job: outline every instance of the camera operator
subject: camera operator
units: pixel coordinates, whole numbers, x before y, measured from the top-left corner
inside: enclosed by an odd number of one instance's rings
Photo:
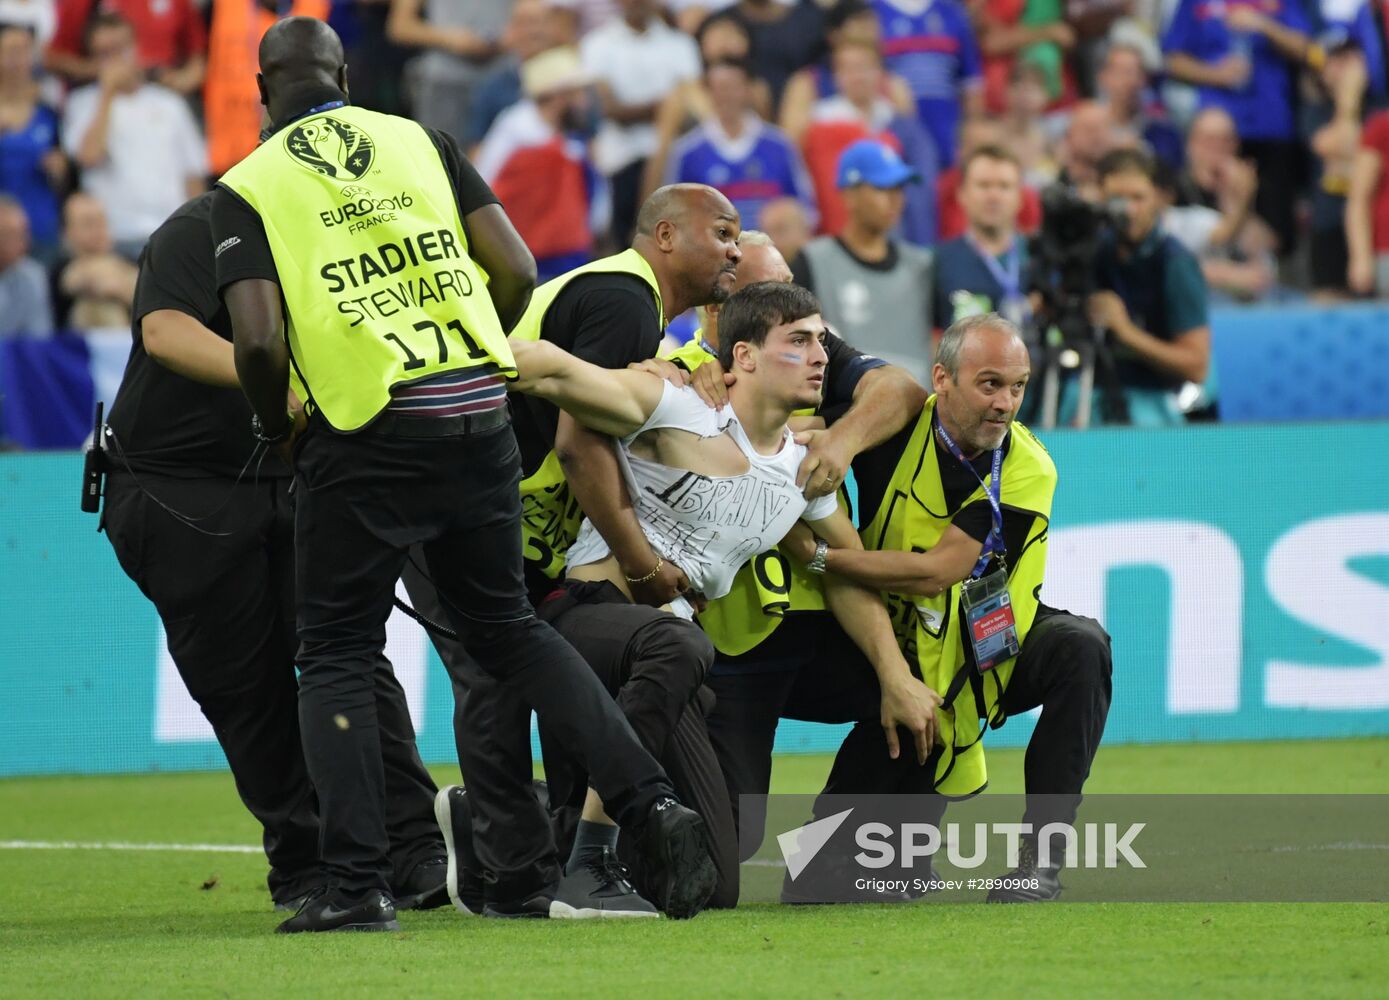
[[[1196,258],[1158,225],[1161,212],[1156,162],[1145,152],[1123,148],[1106,155],[1099,164],[1101,192],[1115,219],[1100,232],[1093,258],[1093,289],[1087,297],[1086,309],[1090,322],[1107,335],[1098,352],[1113,358],[1113,377],[1122,393],[1123,407],[1094,408],[1109,422],[1125,422],[1146,427],[1179,425],[1185,420],[1176,398],[1184,382],[1204,382],[1210,363],[1210,335],[1207,311],[1207,288]],[[1081,381],[1071,378],[1062,389],[1058,415],[1060,425],[1072,424],[1080,407]]]

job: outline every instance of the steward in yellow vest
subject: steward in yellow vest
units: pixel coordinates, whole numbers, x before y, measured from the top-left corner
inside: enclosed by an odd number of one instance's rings
[[[739,257],[737,212],[722,194],[705,185],[685,184],[661,187],[642,205],[632,248],[565,273],[538,288],[512,336],[551,341],[579,358],[606,368],[621,368],[656,356],[668,317],[726,297],[731,290]],[[586,430],[551,404],[531,397],[513,397],[512,404],[524,475],[521,486],[525,569],[532,596],[538,601],[562,579],[566,556],[586,510],[607,538],[629,579],[643,580],[657,562],[625,500],[625,489],[610,439]],[[667,603],[683,585],[672,567],[665,566],[638,587],[638,600],[652,596],[656,605]]]
[[[258,82],[273,128],[261,146],[228,174],[214,195],[211,212],[217,279],[232,322],[236,373],[256,415],[254,430],[262,445],[293,453],[296,476],[295,537],[300,726],[309,776],[317,793],[324,892],[309,899],[278,931],[397,930],[379,732],[409,724],[379,711],[375,688],[395,586],[415,547],[469,656],[446,665],[457,687],[498,687],[568,734],[615,821],[635,833],[645,856],[655,859],[653,904],[673,916],[691,916],[706,903],[716,879],[698,815],[680,805],[663,770],[630,730],[612,698],[581,657],[533,613],[520,573],[520,459],[509,423],[504,381],[514,362],[503,333],[517,321],[535,282],[535,262],[499,205],[450,138],[400,118],[349,107],[342,41],[323,21],[293,16],[268,29],[260,45]],[[519,827],[525,819],[497,802],[518,775],[529,797],[530,760],[506,775],[482,747],[527,745],[525,713],[500,717],[471,716],[459,740],[460,762],[480,825]],[[307,432],[286,411],[291,364],[312,414]],[[553,889],[551,878],[511,886],[523,902]],[[534,824],[548,837],[547,819],[536,814]]]
[[[343,105],[299,119],[270,138],[220,180],[259,218],[276,265],[285,306],[286,334],[298,392],[335,429],[351,433],[370,423],[390,402],[393,388],[484,365],[504,373],[513,371],[509,348],[482,271],[472,257],[455,190],[435,142],[422,127],[405,119]],[[229,276],[241,239],[233,233],[219,250]]]
[[[1027,816],[1034,832],[1049,821],[1071,821],[1102,733],[1109,705],[1111,664],[1108,637],[1096,622],[1046,607],[1040,600],[1057,470],[1038,438],[1014,419],[1023,399],[1030,368],[1027,350],[1015,326],[994,313],[962,319],[947,330],[938,349],[931,397],[912,426],[886,446],[860,456],[853,467],[860,488],[863,550],[828,550],[822,559],[826,570],[883,591],[899,644],[926,684],[945,698],[938,715],[940,738],[929,787],[948,797],[972,796],[987,784],[983,732],[1039,705],[1044,709],[1026,754]],[[1035,839],[1025,839],[1019,879],[1039,888],[1001,892],[1000,899],[1054,898],[1061,891],[1056,869],[1037,870]],[[811,557],[814,547],[802,537],[795,545],[801,558]],[[868,740],[877,723],[856,725]]]

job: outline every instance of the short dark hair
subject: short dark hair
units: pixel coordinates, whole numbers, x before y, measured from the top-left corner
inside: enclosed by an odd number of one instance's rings
[[[1147,152],[1139,149],[1121,148],[1112,151],[1104,155],[1097,164],[1097,173],[1101,183],[1110,176],[1126,173],[1137,173],[1142,175],[1158,187],[1160,178],[1157,160]]]
[[[735,345],[745,342],[757,346],[764,344],[768,334],[773,327],[807,318],[822,311],[820,303],[814,294],[802,287],[790,283],[767,281],[747,285],[723,303],[719,312],[719,361],[726,371],[732,369]]]
[[[959,178],[961,183],[967,178],[970,167],[976,160],[983,159],[1010,163],[1017,169],[1021,179],[1022,169],[1021,161],[1013,152],[1001,145],[989,143],[973,148],[962,160],[959,167]]]
[[[91,41],[98,31],[116,28],[124,29],[135,35],[133,23],[123,15],[114,11],[98,11],[88,19],[83,31],[83,52],[90,54]]]

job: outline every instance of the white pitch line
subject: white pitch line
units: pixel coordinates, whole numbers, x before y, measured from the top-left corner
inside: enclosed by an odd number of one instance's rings
[[[262,847],[250,845],[197,843],[193,844],[167,843],[44,841],[13,840],[0,841],[0,849],[19,850],[105,850],[128,851],[254,854],[264,853]]]

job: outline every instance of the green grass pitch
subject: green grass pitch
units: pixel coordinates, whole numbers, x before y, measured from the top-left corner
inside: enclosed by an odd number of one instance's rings
[[[682,922],[509,922],[463,918],[450,909],[402,916],[402,934],[279,937],[264,888],[264,860],[253,854],[15,847],[16,841],[255,844],[256,832],[224,774],[0,780],[0,902],[0,997],[456,997],[485,996],[720,997],[993,996],[1060,997],[1383,997],[1389,980],[1389,906],[1376,904],[1059,904],[1029,907],[950,905],[819,907],[752,906]],[[1389,792],[1389,739],[1333,742],[1103,748],[1087,792]],[[825,757],[778,758],[774,791],[816,791],[829,766]],[[999,751],[990,756],[995,791],[1020,791],[1021,754]],[[438,768],[441,784],[453,780],[450,769]]]

